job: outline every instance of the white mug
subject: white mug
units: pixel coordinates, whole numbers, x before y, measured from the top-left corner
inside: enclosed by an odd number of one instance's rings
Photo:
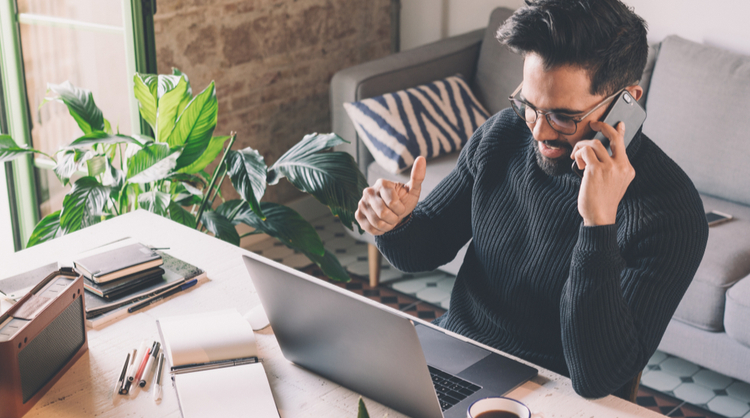
[[[513,399],[502,397],[490,397],[477,400],[467,409],[467,418],[474,418],[481,413],[491,411],[502,411],[515,413],[520,418],[530,418],[531,413],[528,407],[519,401]]]

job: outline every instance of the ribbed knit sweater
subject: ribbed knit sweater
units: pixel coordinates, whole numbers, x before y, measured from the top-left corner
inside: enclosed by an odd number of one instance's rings
[[[702,258],[709,233],[700,197],[687,175],[648,138],[640,132],[626,150],[636,175],[618,206],[616,225],[585,227],[576,205],[581,181],[574,173],[548,177],[537,165],[533,146],[537,146],[526,124],[509,108],[489,118],[462,150],[455,168],[416,208],[408,223],[375,239],[380,250],[395,267],[410,272],[433,270],[453,259],[463,245],[472,240],[455,282],[448,312],[437,321],[440,326],[570,377],[576,392],[585,397],[599,397],[614,393],[642,370],[657,347]]]

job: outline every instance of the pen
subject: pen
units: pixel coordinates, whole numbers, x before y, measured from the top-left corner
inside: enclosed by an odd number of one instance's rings
[[[130,353],[128,353],[120,375],[114,387],[113,394],[113,403],[116,398],[116,395],[119,394],[126,374],[129,363],[130,357]]]
[[[123,381],[121,384],[119,392],[120,394],[124,395],[128,393],[130,387],[130,383],[127,378],[131,373],[131,372],[134,367],[136,354],[137,350],[133,349],[129,356],[129,362],[125,376]]]
[[[149,355],[153,350],[156,343],[155,341],[153,346],[147,351],[145,356],[144,357],[133,382],[133,384],[139,384],[141,378],[145,370],[145,367],[147,363],[149,358]]]
[[[128,381],[132,383],[135,379],[135,376],[147,350],[147,341],[143,340],[138,348],[133,367],[128,374]]]
[[[139,387],[145,387],[148,381],[152,378],[154,370],[157,360],[157,356],[159,352],[160,346],[160,342],[155,342],[154,347],[152,350],[145,368],[144,374],[141,379],[139,383]]]
[[[162,398],[161,378],[162,374],[163,366],[165,358],[163,351],[160,355],[156,375],[155,380],[153,384],[152,395],[155,402],[159,402]]]
[[[158,294],[153,297],[128,308],[128,313],[132,313],[159,301],[174,294],[187,289],[193,286],[197,283],[197,279],[192,279],[179,286],[176,286],[164,292],[165,293]]]

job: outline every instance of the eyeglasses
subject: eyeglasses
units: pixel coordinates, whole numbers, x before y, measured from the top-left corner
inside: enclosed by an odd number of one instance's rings
[[[528,123],[532,124],[536,123],[539,114],[544,115],[550,126],[556,131],[565,135],[571,135],[576,133],[578,124],[579,123],[599,108],[609,102],[622,92],[625,88],[621,89],[601,102],[581,116],[574,117],[569,115],[555,112],[549,112],[538,110],[521,98],[516,97],[522,89],[523,81],[509,98],[512,107],[519,117]]]

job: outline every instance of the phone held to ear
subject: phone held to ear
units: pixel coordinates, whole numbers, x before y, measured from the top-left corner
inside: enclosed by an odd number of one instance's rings
[[[624,137],[624,144],[626,149],[646,119],[646,111],[638,103],[629,92],[625,90],[621,93],[613,100],[603,118],[602,121],[616,128],[619,122],[624,122],[626,129]],[[593,139],[599,140],[605,147],[610,157],[612,153],[609,145],[610,141],[601,132],[597,132]],[[579,177],[583,178],[583,170],[579,169],[575,160],[572,165],[572,169]]]

